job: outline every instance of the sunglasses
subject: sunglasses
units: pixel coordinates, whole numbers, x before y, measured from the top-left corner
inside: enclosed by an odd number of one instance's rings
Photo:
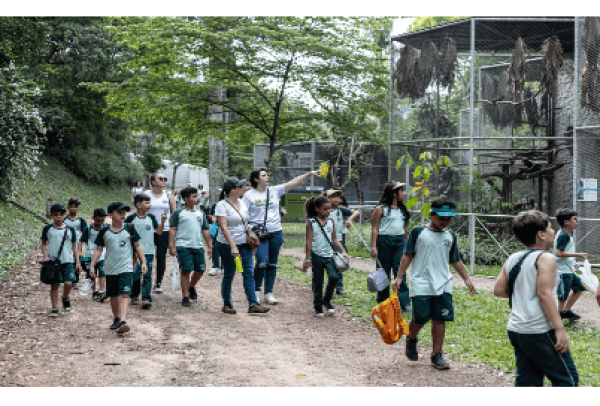
[[[576,221],[578,222],[578,220],[579,222],[578,217],[576,217],[569,220]]]
[[[157,177],[157,180],[163,181],[167,181],[167,178],[165,177]]]

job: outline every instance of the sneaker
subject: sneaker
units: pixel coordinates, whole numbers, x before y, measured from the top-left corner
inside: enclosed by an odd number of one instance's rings
[[[70,302],[69,298],[62,298],[62,300],[64,311],[71,311]]]
[[[222,312],[230,314],[236,314],[236,310],[229,304],[225,304],[222,309]]]
[[[72,289],[74,290],[78,290],[78,288],[77,283],[73,282],[72,285]]]
[[[131,298],[131,305],[138,305],[140,304],[139,297],[135,297]]]
[[[182,303],[182,306],[191,306],[191,301],[189,297],[184,297],[181,303]]]
[[[218,275],[219,268],[212,268],[209,272],[208,274],[211,276],[215,276]]]
[[[129,325],[127,325],[126,321],[121,321],[117,329],[117,333],[122,334],[123,334],[130,331],[130,329]]]
[[[119,328],[120,323],[120,319],[117,317],[115,317],[113,323],[109,328],[113,330],[115,330]]]
[[[107,298],[105,292],[101,291],[99,291],[97,299],[98,302],[103,303]]]
[[[278,302],[274,297],[272,293],[266,293],[264,297],[266,303],[272,305],[277,305],[278,303]]]
[[[255,297],[258,304],[259,302],[259,305],[261,301],[260,299],[261,295],[261,291],[260,290],[256,290],[255,293]],[[266,296],[265,294],[265,298],[266,300]]]
[[[562,310],[564,311],[560,312],[560,315],[562,319],[577,320],[581,319],[581,317],[570,310]]]
[[[451,365],[447,361],[443,359],[442,352],[438,352],[431,357],[431,362],[433,367],[440,370],[449,369]]]
[[[160,283],[156,283],[154,289],[155,293],[163,293],[163,291],[161,287],[161,284]]]
[[[315,313],[314,317],[324,317],[324,315],[322,306],[315,308]]]
[[[93,300],[97,300],[98,296],[98,291],[96,290],[94,290],[92,294],[92,298]]]
[[[190,287],[188,290],[190,300],[197,301],[198,296],[196,291],[195,287]]]
[[[326,310],[327,315],[332,317],[335,312],[335,310],[333,306],[329,303],[325,303],[324,306]]]
[[[58,317],[59,313],[59,310],[57,309],[52,309],[49,315],[50,317],[54,317],[54,318]]]
[[[418,339],[414,339],[414,340],[407,336],[406,346],[406,350],[405,353],[408,359],[412,361],[416,361],[418,360],[418,356],[417,345]]]
[[[402,306],[402,311],[411,313],[412,311],[412,306],[408,305],[409,306]]]
[[[347,295],[346,294],[346,293],[343,288],[340,288],[336,289],[336,295],[341,296]]]
[[[151,308],[152,304],[152,302],[147,301],[143,301],[142,304],[141,309],[148,310]]]
[[[261,305],[257,303],[257,304],[254,305],[249,307],[248,313],[261,314],[262,314],[266,313],[270,311],[270,308],[261,306]]]

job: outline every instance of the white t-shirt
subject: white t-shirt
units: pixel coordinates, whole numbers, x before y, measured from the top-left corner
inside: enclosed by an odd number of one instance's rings
[[[226,217],[227,221],[227,228],[233,239],[236,245],[246,244],[246,234],[242,220],[242,219],[234,207],[224,199],[218,202],[215,208],[215,217]],[[239,211],[242,215],[247,225],[249,216],[247,207],[242,200],[238,200],[240,205]],[[217,241],[223,244],[228,244],[228,242],[221,231],[217,237]]]
[[[145,192],[150,198],[151,207],[149,212],[159,221],[160,221],[163,212],[167,211],[167,218],[164,225],[163,233],[168,231],[170,228],[169,222],[170,214],[170,194],[167,193],[167,191],[163,191],[162,195],[158,198],[155,197],[151,190],[146,190]],[[156,233],[156,230],[153,231]]]
[[[516,279],[514,287],[511,312],[507,326],[507,330],[522,334],[541,334],[554,329],[542,306],[537,293],[537,282],[538,278],[537,261],[543,251],[537,251],[530,254],[523,262],[520,273]],[[505,264],[507,276],[510,276],[510,272],[525,253],[527,251],[521,251],[510,256]],[[557,289],[560,281],[560,279],[557,273],[552,293],[558,309]]]
[[[143,187],[137,188],[138,187],[134,187],[133,189],[132,187],[132,191],[134,194],[135,195],[143,193]]]
[[[243,201],[248,208],[250,219],[249,223],[253,225],[256,224],[263,224],[264,222],[265,210],[267,198],[267,191],[261,192],[257,192],[254,188],[244,194]],[[266,224],[268,232],[271,233],[282,230],[279,208],[279,197],[285,195],[285,185],[277,185],[279,186],[269,187],[269,205]]]

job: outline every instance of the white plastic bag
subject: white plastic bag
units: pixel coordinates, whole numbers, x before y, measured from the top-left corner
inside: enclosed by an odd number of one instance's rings
[[[595,294],[598,286],[598,278],[593,274],[591,270],[591,266],[588,260],[585,260],[582,267],[578,268],[581,270],[581,278],[583,286],[589,291]]]
[[[369,274],[367,278],[367,287],[370,292],[375,292],[380,291],[389,286],[390,282],[388,277],[385,271],[380,263],[378,259],[373,269]]]
[[[177,262],[174,260],[170,275],[171,283],[171,290],[176,291],[181,289],[179,273],[177,265]]]

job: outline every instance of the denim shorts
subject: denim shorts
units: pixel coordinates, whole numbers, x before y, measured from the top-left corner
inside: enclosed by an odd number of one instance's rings
[[[413,318],[411,319],[418,324],[426,324],[431,319],[440,322],[454,321],[454,314],[452,296],[450,293],[443,293],[442,295],[436,296],[416,296],[412,297]]]
[[[130,295],[132,290],[133,278],[133,272],[127,272],[116,275],[106,275],[106,297],[114,297],[122,295]]]
[[[177,247],[176,248],[180,274],[184,274],[194,272],[204,272],[206,267],[205,262],[205,256],[204,249],[200,248],[196,249],[193,248]]]

